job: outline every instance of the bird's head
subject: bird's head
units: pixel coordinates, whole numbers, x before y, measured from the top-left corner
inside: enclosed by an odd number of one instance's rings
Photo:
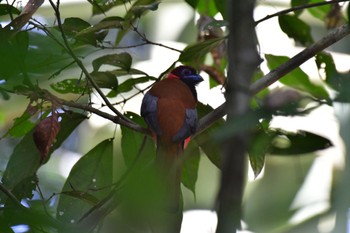
[[[203,81],[203,78],[198,74],[194,68],[187,66],[179,66],[171,71],[168,75],[167,78],[174,79],[178,79],[184,82],[188,85],[190,86],[194,86]]]

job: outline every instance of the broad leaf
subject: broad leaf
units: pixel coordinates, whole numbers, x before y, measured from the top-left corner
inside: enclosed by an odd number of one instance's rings
[[[150,81],[152,81],[156,80],[156,78],[148,76],[144,77],[136,78],[130,78],[128,79],[124,82],[119,85],[118,89],[118,93],[122,93],[130,91],[134,88],[135,85],[143,83]]]
[[[72,18],[66,18],[62,26],[63,30],[66,35],[74,36],[85,29],[89,28],[91,27],[90,23],[89,23],[85,21],[80,18],[74,17],[70,17]]]
[[[198,172],[200,160],[200,153],[199,146],[194,142],[190,142],[187,148],[185,149],[184,154],[184,160],[182,170],[182,184],[187,188],[193,193],[194,197],[196,196],[196,184],[198,176]]]
[[[15,14],[19,15],[20,13],[20,11],[12,5],[8,4],[0,4],[0,16],[9,15],[11,14]]]
[[[287,74],[279,80],[281,83],[285,85],[308,93],[316,97],[324,99],[329,99],[329,96],[326,90],[322,86],[318,85],[315,84],[311,82],[307,74],[305,73],[298,67],[291,72]],[[289,58],[285,56],[278,56],[267,54],[266,53],[265,57],[267,61],[269,69],[272,70],[279,66],[280,65],[286,62]]]
[[[216,2],[218,1],[213,1],[199,0],[198,4],[197,5],[197,9],[198,13],[207,15],[213,17],[218,13],[217,5]]]
[[[105,55],[96,59],[92,62],[92,64],[94,71],[98,71],[102,65],[109,65],[119,67],[123,69],[124,70],[129,71],[131,67],[132,59],[132,57],[127,53],[122,53],[118,54],[113,54]]]
[[[291,7],[303,6],[304,5],[308,4],[309,0],[291,0]],[[294,14],[298,16],[299,15],[304,11],[302,10],[297,10],[299,11],[295,11]]]
[[[201,0],[184,0],[194,9],[196,9],[199,1]]]
[[[130,68],[130,70],[126,70],[120,69],[109,71],[110,72],[118,77],[128,75],[139,75],[148,76],[148,74],[141,70],[136,69],[134,68]]]
[[[285,33],[291,38],[305,46],[309,45],[314,42],[313,41],[311,34],[311,30],[310,26],[297,17],[292,15],[282,15],[278,17],[280,27],[284,33]]]
[[[58,148],[68,137],[80,124],[83,121],[87,119],[86,115],[74,112],[67,112],[63,114],[60,114],[61,119],[60,122],[61,128],[56,138],[56,140],[52,148],[51,147],[51,152]]]
[[[221,167],[221,149],[219,144],[217,140],[215,140],[214,135],[223,127],[224,123],[224,119],[219,119],[209,127],[205,130],[192,139],[196,142],[212,163],[220,169]],[[198,103],[197,108],[199,118],[203,117],[204,116],[210,112],[214,109],[208,105],[204,105],[200,103]]]
[[[113,29],[120,28],[122,27],[122,23],[124,20],[123,18],[116,16],[112,17],[109,17],[105,18],[98,23],[88,28],[84,29],[77,33],[77,36],[83,36],[87,34],[96,33],[106,29]]]
[[[13,137],[20,137],[25,135],[33,129],[35,125],[30,119],[30,117],[34,114],[32,114],[26,110],[20,117],[14,119],[14,124],[4,136],[9,135]]]
[[[220,37],[222,38],[217,38],[208,40],[201,42],[196,43],[192,45],[187,46],[180,55],[179,60],[180,61],[185,64],[189,64],[198,62],[202,59],[204,59],[205,55],[211,51],[214,48],[221,44],[227,38],[225,37]]]
[[[320,20],[321,20],[323,23],[327,15],[331,9],[330,3],[326,5],[315,7],[309,8],[307,9],[311,15]],[[320,2],[320,0],[309,0],[309,4],[316,3]]]
[[[297,155],[311,153],[320,150],[326,149],[332,146],[332,142],[326,138],[313,133],[301,130],[295,133],[283,131],[284,130],[275,130],[276,136],[270,148],[270,153],[276,155]]]
[[[332,82],[333,85],[332,86],[337,92],[337,94],[334,100],[338,102],[349,103],[350,103],[350,97],[349,93],[350,89],[350,73],[348,72],[346,73],[340,73],[334,76]]]
[[[262,129],[260,129],[253,135],[249,149],[249,156],[250,164],[255,176],[255,178],[259,175],[264,165],[265,161],[265,156],[269,151],[272,141],[275,135],[274,134],[270,134],[266,132]]]
[[[9,190],[11,191],[16,189],[18,199],[27,198],[31,198],[32,194],[31,194],[35,187],[35,185],[24,185],[22,184],[36,183],[36,175],[37,170],[40,166],[41,162],[40,154],[36,147],[33,139],[33,135],[32,131],[24,136],[21,141],[17,144],[12,153],[9,161],[7,165],[6,169],[3,174],[2,181],[3,185]],[[83,115],[74,113],[61,114],[61,123],[62,128],[56,137],[56,140],[51,149],[51,153],[61,145],[65,140],[72,132],[86,117]],[[0,199],[2,203],[5,203],[7,199],[0,192]],[[24,193],[27,196],[23,196]]]
[[[134,15],[137,18],[141,17],[144,14],[149,11],[155,11],[157,10],[160,3],[161,2],[156,1],[146,5],[134,5],[130,10]]]
[[[55,83],[54,83],[50,85],[52,89],[61,94],[67,94],[71,93],[76,94],[81,94],[88,90],[87,89],[86,82],[83,80],[77,79],[71,78],[73,79],[66,79],[62,81]]]
[[[121,131],[122,135],[121,142],[121,147],[125,164],[129,167],[134,163],[135,159],[139,156],[139,159],[143,161],[141,164],[145,165],[154,160],[156,154],[155,145],[151,138],[134,131],[122,125],[121,126]],[[131,112],[126,112],[126,116],[136,123],[146,127],[144,120],[140,116],[136,114]]]
[[[81,34],[80,32],[91,28],[91,25],[87,22],[79,18],[73,17],[69,18],[66,18],[62,26],[65,34],[74,38],[77,40],[77,44],[89,44],[94,46],[96,45],[96,41],[101,40],[97,37],[99,36],[93,32],[85,33]]]
[[[228,20],[228,11],[227,7],[228,1],[224,0],[215,0],[215,4],[218,11],[220,12],[224,19]]]
[[[101,72],[95,71],[91,73],[91,75],[95,81],[97,85],[101,88],[106,88],[110,89],[115,90],[118,88],[118,81],[116,77],[110,72]]]
[[[22,73],[25,69],[25,60],[27,56],[28,52],[29,41],[28,32],[24,31],[21,31],[14,36],[11,40],[7,41],[0,41],[0,79],[7,80],[13,76],[16,76]],[[0,27],[0,34],[3,33]]]
[[[321,73],[322,70],[324,72],[326,77],[325,79],[326,83],[334,87],[338,86],[337,84],[337,80],[336,75],[337,77],[338,72],[335,65],[332,55],[326,52],[321,52],[316,55],[316,60],[315,60],[317,67]]]
[[[103,14],[113,8],[117,6],[125,4],[126,1],[124,0],[112,0],[114,1],[106,0],[88,0],[88,2],[92,4],[93,8],[92,9],[92,14],[94,15]]]
[[[107,139],[97,145],[81,158],[73,167],[66,181],[59,199],[56,216],[61,221],[69,223],[76,223],[97,201],[106,197],[111,190],[113,171],[113,139]]]
[[[23,137],[21,141],[17,144],[12,153],[10,159],[4,172],[1,180],[4,186],[7,190],[12,191],[16,189],[19,194],[16,196],[19,200],[23,198],[32,198],[32,192],[35,187],[29,186],[31,187],[21,185],[29,182],[30,179],[34,181],[37,170],[39,168],[41,159],[40,154],[35,145],[32,137],[32,133],[28,133],[27,135]],[[1,203],[6,203],[7,197],[2,193],[0,193],[0,197]],[[22,195],[25,194],[25,196]]]

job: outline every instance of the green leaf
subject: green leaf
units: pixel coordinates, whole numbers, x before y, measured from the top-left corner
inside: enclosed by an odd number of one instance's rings
[[[323,23],[328,13],[330,12],[331,8],[330,4],[325,5],[316,7],[309,8],[307,9],[311,15],[320,20],[321,20]],[[320,0],[309,0],[309,4],[316,3],[320,2]]]
[[[107,196],[111,190],[113,171],[113,139],[106,139],[97,145],[86,154],[80,158],[80,159],[73,167],[68,177],[62,190],[62,194],[69,194],[71,195],[60,195],[56,216],[61,221],[69,223],[78,222],[85,212],[89,210],[97,200],[101,200]]]
[[[25,61],[26,65],[26,70],[30,73],[34,75],[30,75],[36,78],[40,77],[44,78],[45,75],[50,76],[49,74],[60,70],[68,64],[72,64],[72,58],[66,53],[62,53],[62,48],[59,44],[52,41],[48,36],[38,33],[30,32],[29,37],[30,45],[28,49],[28,53]],[[61,36],[57,30],[48,28],[51,34],[53,34],[56,38],[60,38]],[[78,51],[75,51],[77,56],[80,56],[80,52],[79,54]],[[72,65],[71,68],[75,68]]]
[[[91,73],[91,75],[95,81],[97,85],[101,88],[106,88],[110,89],[115,90],[118,88],[118,81],[116,77],[110,72],[101,72],[95,71]]]
[[[192,139],[193,140],[195,141],[197,145],[199,145],[201,149],[206,155],[212,163],[220,169],[222,161],[221,156],[221,149],[219,144],[214,138],[215,133],[217,133],[223,126],[225,122],[224,119],[219,119],[209,127]],[[208,105],[205,105],[201,103],[198,103],[197,108],[199,119],[201,118],[210,112],[214,109]]]
[[[144,135],[121,125],[121,130],[122,136],[121,143],[121,147],[125,164],[129,167],[133,164],[136,157],[141,154],[140,158],[143,162],[139,164],[148,164],[149,162],[154,160],[156,153],[155,145],[151,138]],[[132,112],[127,112],[125,115],[133,121],[138,124],[147,127],[142,117]]]
[[[99,200],[94,196],[93,195],[86,192],[87,191],[81,191],[74,190],[70,191],[66,191],[59,193],[62,195],[67,195],[78,199],[83,200],[92,205],[96,205],[97,204]]]
[[[309,3],[309,0],[291,0],[291,7],[294,7],[301,6],[305,5]],[[299,15],[304,11],[302,10],[297,10],[299,11],[294,11],[294,13],[297,17]]]
[[[311,30],[310,26],[301,20],[296,16],[292,15],[282,15],[278,17],[281,30],[285,33],[291,38],[305,46],[309,45],[314,42],[313,41],[311,34]]]
[[[134,78],[130,78],[124,82],[119,85],[118,89],[118,93],[122,93],[127,92],[132,90],[135,85],[143,83],[150,81],[152,81],[156,80],[156,78],[148,76],[144,76],[146,77]]]
[[[224,19],[228,20],[228,14],[227,5],[228,1],[224,0],[215,0],[215,5],[219,12],[220,12]]]
[[[326,77],[325,82],[326,80],[326,83],[332,86],[337,86],[336,83],[336,77],[334,76],[337,76],[338,72],[335,65],[332,55],[326,52],[321,52],[316,55],[316,64],[319,71],[324,70]]]
[[[98,23],[94,25],[93,26],[82,30],[77,33],[77,36],[83,36],[86,34],[96,33],[102,30],[109,29],[113,29],[120,28],[122,27],[122,23],[124,20],[123,18],[116,16],[112,16],[114,17],[109,17],[105,18]]]
[[[185,64],[189,64],[197,62],[204,58],[207,53],[208,53],[214,48],[223,43],[226,38],[227,37],[220,37],[222,38],[218,38],[207,40],[202,42],[198,42],[194,44],[188,46],[184,49],[179,58],[179,61]]]
[[[3,175],[2,180],[3,185],[10,191],[16,189],[16,193],[20,195],[26,194],[28,196],[17,196],[18,199],[25,198],[25,197],[30,198],[31,194],[35,187],[35,185],[23,185],[29,182],[27,180],[35,181],[36,177],[35,175],[37,170],[40,166],[40,154],[35,145],[32,135],[32,131],[23,137],[21,141],[17,144],[12,153],[9,161]],[[83,115],[75,113],[67,113],[61,115],[61,121],[60,123],[62,128],[57,135],[56,140],[51,149],[51,153],[60,146],[63,142],[71,133],[86,117]],[[2,195],[4,194],[0,192],[0,199],[3,204],[7,198]]]
[[[14,14],[19,15],[20,13],[20,11],[16,8],[13,6],[9,4],[0,4],[0,16],[8,15],[10,14]]]
[[[133,68],[130,68],[130,70],[123,70],[121,69],[109,71],[110,72],[118,77],[128,75],[138,75],[149,76],[148,74],[143,71]]]
[[[184,0],[194,9],[196,9],[199,1],[201,0]]]
[[[91,27],[90,23],[89,23],[85,21],[80,18],[75,17],[71,17],[65,19],[63,24],[62,25],[63,30],[66,35],[74,36],[85,29],[89,28]]]
[[[74,112],[65,112],[64,114],[60,114],[60,126],[61,124],[60,130],[56,137],[55,143],[53,145],[51,149],[51,153],[62,145],[62,144],[69,136],[80,124],[83,121],[87,119],[87,116],[83,114]]]
[[[282,78],[279,81],[283,84],[290,87],[306,92],[318,98],[327,99],[329,99],[329,96],[327,92],[323,86],[317,85],[311,82],[309,79],[308,75],[305,73],[298,67],[291,72],[287,74]],[[269,69],[272,70],[276,68],[280,65],[284,63],[289,60],[289,58],[285,56],[278,56],[267,54],[265,56]]]
[[[122,68],[124,70],[129,71],[131,67],[132,59],[132,58],[129,53],[122,53],[118,54],[113,54],[105,55],[94,60],[92,63],[94,71],[98,71],[102,65],[110,65]]]
[[[22,73],[25,69],[25,60],[27,56],[28,52],[29,40],[28,32],[22,31],[16,34],[10,41],[0,42],[0,79],[8,80],[10,77],[18,75]],[[4,33],[0,28],[0,34]]]
[[[265,161],[265,156],[269,151],[270,146],[275,135],[273,134],[266,133],[264,129],[260,129],[255,132],[255,133],[252,138],[250,147],[249,148],[249,156],[250,164],[255,176],[255,178],[259,175],[264,165]]]
[[[149,11],[155,11],[157,10],[160,3],[161,2],[157,1],[146,5],[134,5],[130,10],[134,15],[137,18],[141,17],[144,14]]]
[[[217,6],[216,1],[199,0],[198,4],[197,5],[197,9],[198,13],[213,17],[218,13],[218,10],[216,6]]]
[[[92,10],[92,14],[94,15],[103,14],[113,8],[117,6],[119,6],[124,4],[128,1],[124,0],[115,0],[111,1],[107,0],[88,0],[92,5],[93,6]]]
[[[77,44],[89,44],[95,46],[98,39],[97,40],[97,36],[94,32],[80,34],[81,31],[84,31],[89,29],[93,27],[87,22],[81,19],[81,18],[72,17],[70,18],[66,18],[62,26],[63,30],[65,34],[74,38],[77,40]]]
[[[13,125],[5,135],[5,136],[8,134],[13,137],[20,137],[25,135],[33,129],[35,125],[36,124],[31,121],[30,122],[30,117],[33,115],[26,111],[20,116],[21,117],[15,118],[14,123]]]
[[[35,145],[32,137],[32,133],[29,133],[23,137],[21,141],[17,144],[12,153],[9,161],[7,165],[6,169],[3,174],[2,181],[7,190],[12,191],[15,189],[18,196],[15,196],[19,199],[26,198],[31,198],[32,194],[33,186],[24,186],[20,185],[26,183],[34,177],[40,165],[40,155]],[[0,191],[0,197],[1,203],[6,203],[7,197]],[[25,194],[26,196],[21,195]],[[30,188],[30,190],[27,189]]]
[[[313,133],[301,130],[295,133],[283,131],[284,130],[276,130],[276,136],[272,145],[270,149],[270,153],[276,155],[295,155],[311,153],[320,150],[326,149],[333,146],[332,142],[326,138]]]
[[[73,79],[66,79],[62,81],[56,83],[50,84],[50,87],[57,92],[61,94],[67,94],[71,93],[76,94],[81,94],[87,91],[86,81],[80,79],[76,79],[72,78]]]
[[[346,73],[340,73],[334,76],[332,82],[332,86],[337,92],[337,94],[334,100],[338,102],[346,103],[350,103],[350,97],[349,93],[350,87],[350,73],[348,72]]]
[[[196,184],[198,176],[198,172],[200,160],[200,151],[198,145],[194,142],[190,142],[184,152],[184,157],[185,159],[183,163],[182,172],[182,184],[187,188],[193,193],[194,197],[196,196]]]

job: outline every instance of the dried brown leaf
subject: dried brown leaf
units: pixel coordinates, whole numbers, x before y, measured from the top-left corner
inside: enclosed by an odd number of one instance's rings
[[[47,157],[49,153],[51,147],[55,140],[58,133],[60,129],[60,125],[58,119],[57,113],[53,113],[52,115],[44,119],[35,127],[33,135],[34,142],[40,153],[41,158],[41,162],[43,162]]]

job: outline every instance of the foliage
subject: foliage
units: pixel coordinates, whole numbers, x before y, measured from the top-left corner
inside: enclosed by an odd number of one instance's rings
[[[150,40],[146,37],[147,31],[143,32],[142,24],[146,15],[162,10],[162,2],[152,0],[114,1],[88,0],[94,16],[100,19],[89,22],[74,15],[62,19],[60,4],[50,1],[57,18],[53,25],[47,25],[33,18],[25,18],[26,14],[33,15],[37,8],[26,7],[26,13],[12,4],[1,2],[0,7],[1,22],[12,22],[0,28],[0,85],[1,103],[6,105],[18,96],[25,97],[27,104],[15,118],[7,130],[2,130],[1,140],[16,139],[16,143],[1,174],[0,193],[0,232],[13,232],[13,226],[24,224],[29,226],[32,232],[79,232],[87,226],[80,224],[97,212],[98,219],[90,225],[97,232],[108,232],[108,227],[100,227],[114,216],[119,222],[114,224],[123,232],[127,228],[116,212],[124,210],[116,204],[105,210],[104,206],[108,198],[122,199],[125,185],[135,173],[142,177],[154,160],[155,148],[144,122],[138,113],[122,111],[124,104],[131,102],[146,91],[178,62],[189,65],[208,74],[211,88],[218,87],[225,88],[228,59],[226,53],[228,36],[227,27],[230,14],[226,7],[229,1],[186,0],[187,4],[203,17],[208,17],[210,21],[198,30],[197,40],[189,43],[182,51]],[[310,154],[331,147],[333,143],[331,138],[301,129],[293,133],[281,128],[272,127],[272,121],[278,117],[305,117],[321,106],[333,106],[333,102],[348,103],[349,75],[338,72],[331,53],[319,50],[315,55],[315,66],[323,78],[316,83],[308,74],[298,67],[280,77],[279,82],[284,88],[276,90],[269,88],[270,82],[266,79],[265,84],[252,99],[249,113],[236,119],[234,124],[225,124],[224,113],[216,114],[216,109],[204,103],[198,102],[198,114],[200,119],[210,119],[209,123],[200,122],[200,129],[192,139],[185,154],[182,175],[182,184],[196,196],[196,185],[199,178],[200,163],[204,155],[219,169],[224,161],[221,156],[221,145],[229,135],[245,131],[252,132],[248,153],[251,168],[257,178],[264,167],[267,156],[274,155],[283,158]],[[41,182],[37,174],[51,159],[54,152],[64,147],[64,142],[69,140],[92,115],[97,115],[119,125],[121,130],[90,146],[91,150],[82,156],[71,170],[60,192],[51,196],[44,196],[41,190]],[[306,47],[317,41],[311,33],[312,27],[303,17],[302,11],[307,11],[309,16],[325,23],[324,28],[336,27],[344,18],[339,8],[343,6],[335,2],[331,5],[309,0],[291,0],[291,6],[297,9],[277,14],[280,30],[302,47]],[[179,52],[179,56],[170,67],[161,67],[165,71],[156,78],[135,67],[135,57],[132,51],[147,45],[157,46]],[[273,54],[265,54],[266,65],[271,73],[292,58]],[[142,42],[125,46],[122,42],[132,34]],[[255,80],[264,81],[268,73],[257,68]],[[115,162],[123,159],[126,168],[115,171]],[[26,26],[22,28],[12,27],[16,23],[25,21]],[[103,102],[98,106],[93,100],[97,96]],[[118,15],[108,15],[117,8]],[[254,230],[254,220],[247,226]],[[0,115],[7,114],[5,109],[0,109]],[[218,15],[222,16],[222,20],[213,19]],[[93,131],[89,133],[90,138],[94,137]],[[50,204],[50,200],[55,200],[54,205]],[[347,19],[350,12],[347,6]],[[272,232],[272,227],[266,231]]]

